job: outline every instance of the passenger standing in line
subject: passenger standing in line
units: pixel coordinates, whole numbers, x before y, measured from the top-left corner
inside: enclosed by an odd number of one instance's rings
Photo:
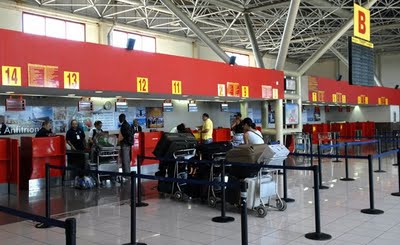
[[[256,129],[256,126],[250,118],[246,118],[242,121],[245,134],[244,132],[244,143],[247,144],[264,144],[264,140],[261,132]]]
[[[131,159],[131,147],[133,144],[133,138],[134,138],[132,129],[128,122],[126,120],[126,115],[124,114],[120,114],[119,117],[119,121],[121,125],[118,139],[121,147],[121,152],[120,152],[122,167],[123,173],[130,173],[131,171],[130,165]]]
[[[133,122],[132,126],[133,130],[133,133],[142,132],[142,128],[139,124],[137,119],[134,119]]]
[[[83,151],[86,149],[85,133],[83,131],[79,126],[78,121],[74,119],[75,120],[72,120],[70,124],[70,128],[67,132],[66,135],[66,139],[67,143],[71,148],[72,150]]]
[[[201,128],[202,143],[205,144],[209,144],[213,142],[213,137],[212,139],[213,131],[213,123],[207,113],[202,114],[203,124],[200,128]]]
[[[232,123],[231,127],[231,131],[234,131],[232,132],[236,134],[240,133],[243,133],[243,129],[242,118],[241,120],[242,114],[239,112],[235,114],[235,118]]]
[[[92,162],[96,162],[97,158],[97,148],[96,144],[95,137],[100,135],[103,132],[102,127],[102,122],[100,121],[96,121],[94,124],[94,128],[92,128],[89,132],[89,147],[91,151],[90,157],[91,161]]]
[[[47,120],[42,123],[42,128],[36,133],[35,137],[50,137],[56,135],[52,133],[51,125],[50,121]]]

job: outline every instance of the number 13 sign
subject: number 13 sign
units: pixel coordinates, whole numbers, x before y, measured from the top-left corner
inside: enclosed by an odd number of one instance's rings
[[[80,79],[79,72],[64,71],[64,88],[67,89],[79,89],[80,87]]]

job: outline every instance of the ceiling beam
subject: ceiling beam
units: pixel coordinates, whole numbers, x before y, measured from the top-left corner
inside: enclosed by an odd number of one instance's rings
[[[353,14],[352,12],[341,8],[341,6],[338,6],[326,0],[304,0],[304,2],[305,2],[312,5],[318,7],[322,7],[319,9],[329,12],[334,12],[333,14],[339,17],[349,19],[347,18],[351,18]]]
[[[188,16],[184,13],[170,0],[159,0],[178,18],[194,33],[205,43],[221,58],[224,62],[229,63],[230,58],[221,47],[220,47],[203,32]]]
[[[291,1],[285,1],[287,2],[283,2],[271,4],[264,4],[259,6],[253,7],[246,9],[247,12],[259,12],[271,9],[278,8],[285,8],[289,6],[290,2]]]
[[[248,34],[250,42],[251,42],[253,52],[256,62],[257,67],[260,68],[265,68],[260,50],[259,49],[257,41],[249,14],[250,13],[245,13],[244,16],[245,22],[247,29]]]
[[[298,73],[303,74],[311,68],[311,66],[329,50],[333,45],[337,41],[353,26],[353,18],[350,18],[335,34],[331,36],[325,44],[324,44],[311,56],[299,67],[297,71]],[[379,0],[370,0],[364,7],[367,9],[369,9]]]
[[[291,1],[287,18],[283,35],[281,40],[280,47],[277,58],[275,68],[277,70],[282,70],[284,69],[287,56],[289,48],[291,37],[292,39],[293,27],[294,29],[296,19],[300,4],[300,0],[291,0]]]
[[[221,7],[228,9],[230,9],[239,12],[244,12],[245,9],[241,6],[239,4],[231,3],[233,2],[228,2],[221,0],[204,0],[202,1],[207,2],[215,5]]]

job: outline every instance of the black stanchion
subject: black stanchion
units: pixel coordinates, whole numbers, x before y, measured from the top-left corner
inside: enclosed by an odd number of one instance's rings
[[[369,192],[370,204],[370,208],[361,210],[361,212],[367,214],[371,214],[376,215],[385,213],[384,212],[384,211],[377,209],[375,209],[374,204],[374,191],[373,172],[373,160],[372,155],[368,155],[368,164],[369,182]]]
[[[335,150],[335,155],[338,156],[339,155],[339,151],[338,138],[338,132],[334,132],[335,144],[336,145]],[[342,162],[337,156],[336,158],[336,159],[331,162]]]
[[[50,167],[48,163],[46,163],[45,168],[45,216],[46,218],[50,218],[51,212],[50,192]],[[49,228],[52,227],[47,224],[43,223],[38,223],[40,224],[36,224],[35,227],[41,229]]]
[[[354,178],[350,178],[349,175],[349,170],[348,159],[349,161],[348,156],[348,144],[346,143],[344,143],[345,151],[345,177],[340,179],[342,181],[352,181],[356,180]]]
[[[69,218],[65,220],[65,229],[66,241],[66,245],[76,245],[76,220],[73,218]]]
[[[245,181],[241,181],[240,183],[241,201],[240,206],[241,204],[241,239],[242,245],[248,245],[248,231],[247,212],[247,184]]]
[[[400,150],[399,145],[400,135],[397,135],[396,133],[396,149]],[[393,164],[393,166],[399,166],[400,161],[399,163],[399,161],[400,159],[398,154],[397,156],[397,163]]]
[[[399,192],[396,192],[390,194],[393,196],[400,196],[400,167],[398,167],[398,178]],[[400,149],[398,149],[397,156],[397,161],[399,165],[400,157]]]
[[[136,207],[144,207],[148,206],[148,203],[142,202],[142,187],[140,175],[141,173],[141,169],[142,157],[138,155],[137,158],[137,172],[139,176],[137,179],[137,200]]]
[[[136,172],[134,171],[132,171],[130,175],[131,187],[131,196],[130,200],[131,202],[131,206],[130,229],[130,234],[131,238],[129,243],[122,244],[125,245],[146,245],[146,243],[144,243],[136,242],[136,197],[135,199],[136,193]]]
[[[309,148],[311,156],[310,157],[310,166],[313,166],[313,140],[312,133],[310,133],[310,150]]]
[[[221,216],[216,217],[212,218],[212,221],[215,222],[220,223],[224,223],[233,222],[235,219],[232,217],[226,216],[226,186],[224,185],[220,187],[222,188],[221,192]],[[221,163],[222,167],[221,180],[222,181],[220,182],[225,184],[225,164],[223,160]]]
[[[288,197],[287,188],[288,190],[287,183],[287,171],[285,167],[283,170],[283,196],[282,200],[283,200],[288,203],[293,202],[295,202],[295,199],[291,198]],[[283,166],[286,166],[286,160],[283,161]]]
[[[332,238],[332,236],[328,234],[324,233],[321,232],[320,210],[320,205],[319,188],[314,188],[314,198],[315,218],[315,224],[316,230],[315,232],[307,233],[305,237],[312,240],[320,240],[318,241],[328,240]],[[319,173],[318,168],[319,170],[320,166],[314,166],[313,173],[313,175],[314,187],[318,186],[319,182],[318,177],[319,179]]]
[[[373,171],[378,173],[387,172],[384,170],[382,170],[381,161],[381,157],[379,157],[378,160],[378,170]],[[378,139],[378,144],[377,142],[378,146],[378,154],[381,154],[382,152],[382,139],[380,139],[382,138]]]
[[[322,182],[323,182],[322,179],[322,165],[321,152],[320,145],[318,142],[317,149],[318,163],[319,169],[318,167],[319,173],[319,186],[318,184],[319,189],[329,189],[329,187],[328,186],[324,186]],[[315,186],[314,187],[315,189]]]

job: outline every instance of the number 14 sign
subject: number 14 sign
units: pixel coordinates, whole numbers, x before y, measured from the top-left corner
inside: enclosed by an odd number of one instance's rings
[[[21,86],[21,67],[6,66],[2,66],[2,85],[5,86]]]

